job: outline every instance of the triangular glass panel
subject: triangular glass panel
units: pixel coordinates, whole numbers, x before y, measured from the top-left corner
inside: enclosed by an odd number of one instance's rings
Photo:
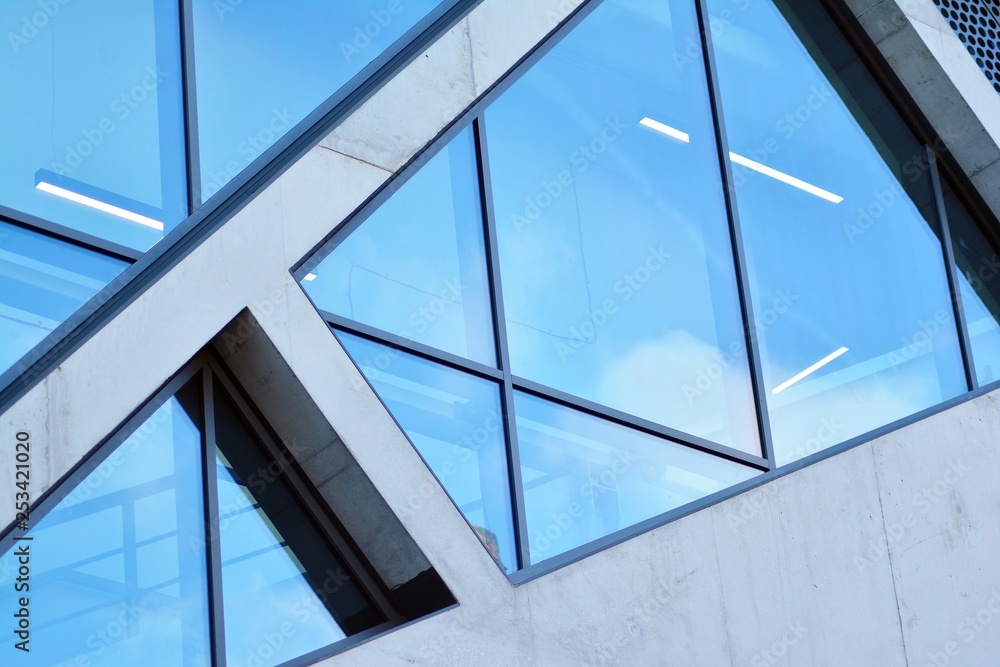
[[[514,534],[508,470],[499,388],[498,384],[339,330],[338,336],[368,380],[496,561],[508,572],[516,571],[518,562]]]
[[[381,330],[392,335],[420,343],[488,365],[496,366],[495,350],[486,268],[484,234],[473,134],[468,127],[431,159],[354,230],[340,241],[333,250],[305,279],[302,284],[319,309]]]
[[[11,636],[10,622],[2,630],[2,651],[15,654],[3,664],[53,665],[80,664],[81,656],[92,665],[210,665],[211,659],[207,566],[204,550],[190,545],[204,545],[205,523],[201,459],[202,437],[202,409],[198,383],[192,383],[170,398],[108,455],[44,516],[30,517],[31,527],[26,533],[14,528],[18,539],[0,560],[0,604],[7,614],[28,608],[27,635]],[[27,653],[10,648],[28,638]],[[14,585],[20,567],[23,581]],[[22,597],[30,601],[26,607],[20,604]]]

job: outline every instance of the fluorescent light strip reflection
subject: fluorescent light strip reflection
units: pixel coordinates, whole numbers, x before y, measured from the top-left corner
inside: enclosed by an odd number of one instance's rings
[[[302,280],[310,282],[314,280],[318,277],[316,274],[312,273],[307,273]]]
[[[830,192],[755,161],[732,152],[728,153],[732,161],[746,167],[831,202],[837,204],[843,201],[843,197]]]
[[[161,231],[165,230],[163,223],[127,210],[42,181],[35,185],[37,189],[95,209]]]
[[[686,133],[674,128],[649,118],[645,116],[640,122],[641,125],[675,139],[685,143],[690,143],[690,136]]]
[[[848,347],[841,347],[835,351],[807,368],[773,389],[771,393],[775,395],[793,385],[831,362],[848,351]]]

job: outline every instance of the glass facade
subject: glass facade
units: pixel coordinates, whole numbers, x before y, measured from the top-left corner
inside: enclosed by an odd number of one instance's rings
[[[742,236],[746,251],[768,409],[777,464],[789,462],[809,453],[805,443],[829,422],[839,425],[829,444],[846,440],[951,398],[967,390],[930,177],[923,145],[915,139],[835,27],[812,10],[796,12],[784,3],[750,3],[711,0],[708,5],[714,16],[739,13],[731,29],[723,30],[713,39]]]
[[[404,175],[404,183],[351,220],[296,273],[305,289],[421,455],[504,570],[549,566],[611,542],[764,473],[897,422],[998,379],[1000,316],[994,285],[996,246],[933,159],[933,153],[900,113],[836,23],[819,3],[607,0],[593,3],[552,47],[479,105]],[[486,414],[495,427],[477,450],[460,444]],[[437,297],[440,328],[413,325]],[[444,300],[439,291],[449,280],[463,287]]]
[[[9,243],[8,222],[54,236],[45,256],[30,258],[33,264],[3,258],[5,279],[28,284],[37,282],[39,272],[50,275],[42,313],[21,313],[14,302],[30,295],[0,292],[0,339],[13,341],[0,352],[0,374],[50,331],[108,282],[107,273],[140,257],[220,189],[331,97],[347,94],[372,75],[374,63],[388,53],[398,53],[425,20],[460,0],[329,2],[317,0],[94,0],[88,2],[12,0],[0,4],[0,20],[9,47],[0,52],[0,79],[9,102],[0,109],[0,120],[7,131],[0,133],[0,244]],[[55,285],[66,280],[41,266],[75,254],[66,271],[88,262],[86,287]]]
[[[138,418],[59,489],[59,501],[35,511],[27,526],[5,537],[0,564],[0,605],[18,610],[20,596],[30,597],[30,649],[11,664],[40,665],[278,665],[369,630],[386,627],[392,611],[363,587],[357,575],[334,544],[338,538],[322,527],[299,498],[301,482],[274,455],[215,373],[204,366],[169,395],[144,418]],[[27,588],[17,590],[14,578],[25,553],[31,562]],[[6,653],[18,640],[9,623],[0,632]]]

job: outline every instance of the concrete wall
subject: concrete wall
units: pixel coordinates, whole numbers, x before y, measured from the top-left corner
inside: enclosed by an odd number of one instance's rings
[[[16,431],[28,430],[35,444],[32,493],[37,498],[246,308],[324,417],[461,604],[457,608],[390,633],[325,663],[368,665],[454,664],[509,665],[635,664],[640,665],[992,665],[1000,651],[1000,574],[996,572],[1000,422],[993,395],[977,399],[515,588],[507,581],[378,401],[287,271],[577,5],[572,0],[487,0],[112,322],[0,418],[0,433],[10,441]],[[988,200],[1000,211],[997,178],[998,100],[965,51],[936,18],[931,0],[850,2],[939,128],[949,128],[949,144]],[[0,506],[13,507],[13,488],[0,484]],[[0,448],[0,469],[12,469],[12,448]]]

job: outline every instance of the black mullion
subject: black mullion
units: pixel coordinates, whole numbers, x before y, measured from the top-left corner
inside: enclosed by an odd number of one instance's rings
[[[958,275],[953,246],[935,153],[929,145],[925,145],[926,152],[941,233],[944,262],[956,320],[958,325],[959,341],[967,383],[967,388],[972,391],[979,387],[965,313]]]
[[[217,481],[215,445],[216,440],[213,385],[213,373],[207,365],[203,369],[203,388],[204,430],[202,443],[203,449],[203,491],[204,495],[206,531],[205,539],[207,564],[210,641],[213,665],[220,667],[226,664],[222,579],[221,548],[219,521],[218,485]]]
[[[505,437],[507,444],[507,458],[512,506],[515,524],[515,541],[519,559],[518,569],[531,565],[524,493],[517,434],[512,377],[506,328],[506,321],[500,276],[498,243],[486,131],[485,116],[481,113],[473,122],[475,136],[480,190],[486,245],[487,272],[491,294],[494,331],[499,365],[503,375],[501,398],[501,407],[504,417]]]
[[[503,378],[502,372],[496,369],[451,353],[389,333],[383,330],[319,309],[321,315],[332,328],[342,330],[415,355],[477,376],[501,382]]]
[[[194,212],[201,204],[200,181],[201,183],[198,132],[196,86],[193,6],[191,0],[179,0],[180,10],[181,65],[185,144],[188,215]]]
[[[738,291],[743,316],[745,339],[747,350],[762,452],[770,470],[776,465],[773,449],[767,404],[766,389],[762,373],[762,364],[757,339],[757,331],[751,294],[749,277],[729,152],[728,137],[725,125],[721,94],[712,41],[710,19],[706,0],[697,0],[696,4],[704,58],[712,116],[715,130],[722,180],[722,186],[727,211],[736,271]]]
[[[515,375],[512,379],[512,384],[515,389],[529,393],[569,408],[646,433],[670,440],[670,441],[763,470],[769,470],[769,465],[766,459],[698,437],[662,425],[544,385]]]

